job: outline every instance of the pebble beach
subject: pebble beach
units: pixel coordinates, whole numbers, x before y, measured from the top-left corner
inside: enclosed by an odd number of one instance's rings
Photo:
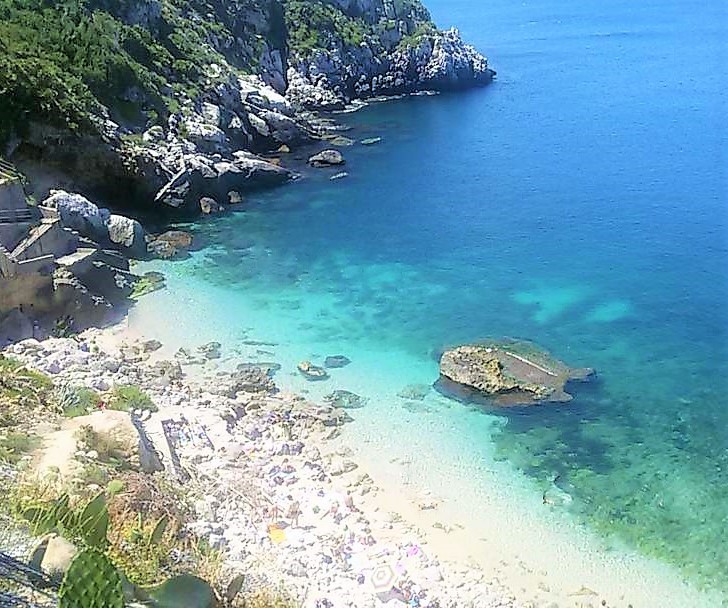
[[[138,418],[169,474],[206,492],[195,501],[196,518],[190,529],[225,554],[226,565],[232,570],[245,572],[249,580],[284,590],[308,608],[399,606],[489,608],[522,606],[508,590],[481,570],[456,561],[442,560],[415,525],[397,512],[382,508],[392,497],[382,497],[375,480],[352,457],[352,451],[340,442],[341,427],[350,419],[346,411],[329,405],[312,403],[299,396],[278,391],[265,370],[243,366],[235,372],[218,370],[205,355],[181,357],[184,363],[154,359],[152,342],[128,341],[121,343],[97,330],[88,330],[76,339],[27,340],[7,348],[7,353],[60,382],[102,390],[125,384],[138,384],[152,397],[160,412]],[[424,499],[417,507],[425,512],[437,508],[437,502]],[[187,375],[185,369],[199,368]]]

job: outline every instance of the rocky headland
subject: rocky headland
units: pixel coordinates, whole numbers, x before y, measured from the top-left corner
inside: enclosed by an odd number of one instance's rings
[[[295,178],[295,172],[285,168],[285,151],[330,139],[332,125],[309,111],[339,109],[354,100],[426,90],[445,90],[487,84],[494,74],[481,54],[462,40],[456,30],[438,31],[420,0],[283,0],[167,1],[155,0],[95,1],[40,8],[31,2],[14,2],[0,29],[0,151],[24,173],[36,198],[45,198],[50,187],[79,192],[94,202],[135,215],[153,211],[170,218],[214,212],[237,202],[246,191],[274,186]]]

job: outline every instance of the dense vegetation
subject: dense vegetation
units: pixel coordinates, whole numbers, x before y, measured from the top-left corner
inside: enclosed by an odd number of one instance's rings
[[[329,47],[332,40],[340,41],[348,45],[357,45],[364,41],[369,32],[368,26],[362,19],[349,17],[340,10],[329,4],[322,2],[302,0],[288,0],[285,5],[286,11],[286,23],[289,34],[289,43],[291,48],[305,55],[316,49]]]
[[[210,88],[211,80],[236,72],[254,72],[264,42],[286,54],[289,48],[302,57],[318,49],[354,48],[365,42],[375,49],[414,44],[434,29],[428,12],[418,0],[396,0],[386,5],[373,0],[371,9],[358,15],[355,8],[341,10],[336,3],[322,0],[0,0],[0,145],[13,134],[25,136],[33,122],[73,132],[98,131],[104,116],[137,132],[154,124],[163,124],[169,114]]]
[[[6,140],[12,129],[23,131],[31,120],[74,131],[93,127],[89,115],[102,115],[106,107],[115,121],[134,124],[155,123],[174,110],[181,95],[193,96],[201,92],[203,76],[210,63],[230,64],[241,70],[249,68],[253,56],[244,49],[229,50],[235,34],[241,34],[244,28],[233,16],[223,12],[218,19],[202,20],[199,15],[219,14],[222,9],[204,0],[165,0],[159,3],[118,0],[113,2],[101,0],[0,0],[0,141]],[[231,1],[231,10],[252,4]],[[147,15],[133,12],[141,7],[151,7]]]
[[[394,0],[389,7],[372,2],[373,9],[367,13],[345,12],[332,3],[321,0],[284,0],[286,24],[288,31],[288,44],[292,50],[302,56],[306,56],[318,49],[333,49],[343,47],[355,47],[366,41],[372,48],[387,47],[384,39],[397,41],[401,44],[417,44],[422,36],[432,33],[436,30],[429,13],[419,0]],[[398,36],[389,36],[394,31],[398,31]]]

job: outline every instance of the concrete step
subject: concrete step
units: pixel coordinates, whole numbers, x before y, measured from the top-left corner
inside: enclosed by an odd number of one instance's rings
[[[30,222],[35,219],[32,210],[29,209],[25,210],[6,210],[0,211],[0,223],[4,224]]]

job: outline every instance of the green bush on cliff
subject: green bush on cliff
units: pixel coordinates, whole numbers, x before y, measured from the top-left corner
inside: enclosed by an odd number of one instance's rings
[[[0,407],[0,426],[11,426],[17,423],[18,411],[24,412],[26,417],[32,412],[48,405],[50,392],[54,385],[49,377],[28,368],[19,361],[10,357],[0,355]]]
[[[425,35],[433,33],[437,30],[428,11],[419,0],[394,0],[392,6],[393,12],[388,11],[386,15],[371,14],[356,16],[350,12],[346,12],[323,0],[284,0],[284,5],[289,47],[300,55],[306,56],[319,49],[332,49],[342,45],[349,47],[360,45],[363,41],[369,41],[375,47],[380,44],[382,34],[398,29],[404,33],[403,46],[416,46]]]
[[[33,435],[24,432],[8,431],[0,431],[0,462],[10,464],[15,464],[21,459],[23,455],[35,449],[39,444],[39,438]]]
[[[0,144],[14,132],[25,136],[31,121],[73,132],[85,132],[95,129],[92,117],[102,115],[106,107],[114,120],[134,126],[145,126],[146,122],[164,120],[173,102],[172,91],[181,90],[195,94],[201,90],[201,80],[209,63],[226,61],[213,47],[216,40],[228,41],[231,37],[222,24],[195,17],[190,11],[197,8],[203,15],[214,14],[215,7],[204,0],[165,0],[157,29],[152,31],[124,22],[120,16],[133,5],[128,1],[86,0],[0,0]],[[238,67],[245,68],[245,60],[238,58]]]
[[[420,23],[413,33],[407,36],[403,37],[398,46],[398,49],[403,50],[410,48],[417,48],[423,40],[431,36],[437,32],[436,27],[431,23]]]
[[[149,68],[138,63],[122,48],[126,39],[132,37],[131,30],[105,12],[88,10],[85,2],[78,0],[55,2],[40,0],[0,0],[0,138],[6,137],[12,128],[22,131],[30,119],[73,131],[91,129],[90,114],[100,114],[102,104],[113,107],[123,93],[131,87],[137,87],[154,106],[160,104],[159,84]]]
[[[358,45],[365,40],[371,29],[360,19],[349,17],[340,10],[329,4],[316,0],[287,0],[285,4],[285,16],[290,48],[305,56],[315,50],[321,48],[330,48],[333,42],[341,41],[345,44],[351,46]]]

